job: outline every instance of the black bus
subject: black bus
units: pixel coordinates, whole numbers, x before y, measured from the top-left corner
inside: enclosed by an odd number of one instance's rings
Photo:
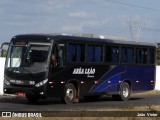
[[[57,97],[61,98],[64,103],[70,104],[75,102],[79,102],[79,97],[90,98],[95,99],[103,95],[112,95],[114,100],[120,100],[127,101],[130,97],[131,93],[136,92],[151,90],[153,90],[155,85],[155,45],[151,43],[144,43],[140,42],[117,40],[96,38],[92,38],[85,37],[64,35],[36,34],[26,34],[22,35],[17,35],[11,39],[9,47],[5,65],[4,80],[4,93],[9,94],[25,95],[28,101],[33,103],[37,102],[41,98],[53,97]]]

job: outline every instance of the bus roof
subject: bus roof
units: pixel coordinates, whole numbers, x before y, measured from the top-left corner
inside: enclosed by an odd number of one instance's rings
[[[24,38],[34,38],[32,39],[37,38],[35,39],[40,38],[45,39],[45,38],[56,41],[58,42],[59,41],[67,41],[65,42],[69,41],[72,42],[70,41],[75,42],[81,42],[85,43],[85,42],[89,43],[93,43],[106,44],[104,43],[113,44],[111,43],[116,44],[132,45],[148,46],[153,46],[153,47],[157,46],[153,43],[141,42],[131,41],[124,39],[126,40],[118,39],[118,37],[115,41],[115,39],[107,38],[101,39],[103,38],[97,38],[76,36],[63,34],[59,35],[60,34],[21,34],[23,35],[18,35],[12,38],[23,38],[24,41]]]

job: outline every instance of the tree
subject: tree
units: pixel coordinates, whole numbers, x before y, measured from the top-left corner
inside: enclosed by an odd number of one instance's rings
[[[157,43],[156,58],[157,64],[158,65],[160,65],[160,43]]]

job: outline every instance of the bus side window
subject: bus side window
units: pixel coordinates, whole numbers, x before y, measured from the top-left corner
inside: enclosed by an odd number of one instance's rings
[[[76,56],[77,54],[76,58],[77,62],[84,62],[85,60],[85,45],[83,44],[77,44],[77,48],[75,49],[77,49]]]
[[[148,51],[147,48],[143,48],[142,51],[142,62],[143,64],[147,64],[148,59],[147,58]]]
[[[136,51],[136,63],[143,64],[147,64],[147,56],[148,52],[147,54],[147,48],[137,48]]]
[[[154,55],[155,57],[154,49],[149,48],[148,55],[148,64],[154,64],[155,59]]]
[[[103,47],[99,45],[88,45],[87,48],[87,61],[90,62],[94,62],[99,63],[103,61]]]
[[[67,53],[69,54],[67,55],[68,57],[67,56],[68,60],[69,63],[74,62],[84,62],[85,60],[85,44],[73,43],[69,43],[68,46],[68,52]]]
[[[123,47],[121,49],[121,63],[127,63],[127,48]]]
[[[112,47],[112,63],[118,63],[119,61],[119,47]]]
[[[134,62],[134,49],[132,48],[128,48],[127,53],[127,55],[128,63],[131,64]]]
[[[99,62],[98,63],[103,61],[103,50],[102,46],[95,46],[95,62]]]
[[[51,58],[51,63],[52,67],[60,67],[60,68],[64,67],[65,63],[65,59],[64,46],[58,46],[60,47],[56,46],[54,50],[52,51]]]
[[[137,49],[136,50],[136,63],[141,63],[141,53],[139,48]]]
[[[105,62],[110,63],[111,63],[111,55],[112,57],[111,52],[112,54],[111,46],[106,46],[105,49]]]
[[[51,56],[51,63],[52,67],[57,67],[58,64],[57,51],[58,50],[57,47],[52,51]]]
[[[95,60],[94,47],[93,45],[88,45],[87,48],[87,62],[94,62]]]
[[[68,53],[67,51],[68,55],[68,59],[69,63],[71,62],[75,62],[76,58],[76,45],[75,44],[71,44],[71,42],[68,46]]]
[[[63,47],[59,47],[58,50],[57,58],[58,60],[58,67],[64,67],[64,59],[65,61],[64,48]]]

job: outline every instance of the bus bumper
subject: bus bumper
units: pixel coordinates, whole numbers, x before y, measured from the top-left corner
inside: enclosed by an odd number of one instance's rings
[[[15,87],[9,86],[5,87],[5,85],[3,90],[4,92],[4,94],[14,94],[19,95],[19,93],[22,93],[26,95],[27,94],[37,96],[44,96],[42,97],[47,96],[46,90],[46,86],[44,85],[45,86],[37,87],[39,88],[32,86],[34,87],[26,87],[22,86],[21,88],[21,86]]]

